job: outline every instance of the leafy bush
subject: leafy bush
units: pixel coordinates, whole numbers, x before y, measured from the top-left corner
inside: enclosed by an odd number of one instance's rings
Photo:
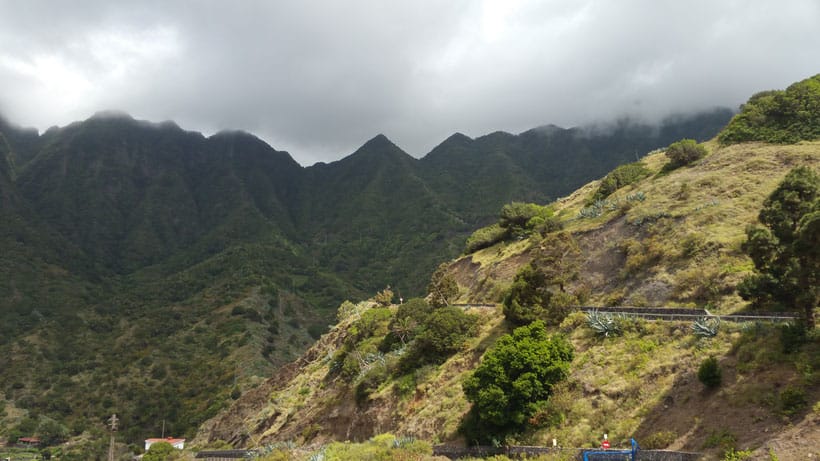
[[[404,346],[415,338],[426,319],[433,310],[433,308],[425,299],[419,298],[412,298],[399,306],[394,316],[388,326],[388,332],[379,346],[379,350],[385,353]]]
[[[718,361],[714,356],[711,356],[706,359],[700,364],[697,375],[700,382],[709,388],[716,388],[722,383],[722,373]]]
[[[556,227],[557,223],[553,218],[554,209],[550,206],[541,206],[533,203],[513,202],[503,206],[499,218],[499,226],[507,231],[507,237],[515,237],[527,235],[539,228],[545,230],[551,227]]]
[[[499,220],[499,225],[503,228],[524,228],[529,220],[537,216],[543,211],[543,207],[532,203],[517,202],[513,202],[503,206],[500,213]]]
[[[520,268],[503,302],[503,311],[506,319],[517,325],[524,325],[541,318],[545,318],[547,314],[546,307],[549,303],[552,293],[546,290],[546,276],[543,271],[529,264]]]
[[[463,387],[467,400],[474,404],[472,411],[478,429],[483,429],[481,434],[467,434],[484,438],[503,435],[522,428],[529,419],[550,396],[554,385],[566,378],[573,355],[572,345],[562,336],[549,336],[543,322],[537,321],[529,325],[515,329],[512,334],[502,336],[484,356],[481,363],[465,381]]]
[[[507,235],[507,229],[502,227],[497,223],[492,224],[492,225],[478,229],[466,240],[465,247],[465,254],[470,254],[484,248],[487,248],[505,239]]]
[[[386,287],[386,288],[376,294],[373,298],[375,302],[382,306],[389,306],[392,302],[394,294],[390,287]]]
[[[806,392],[801,388],[789,385],[779,395],[781,413],[787,416],[791,416],[801,411],[806,407],[808,402]]]
[[[467,314],[457,307],[442,307],[431,312],[420,324],[417,335],[407,351],[402,357],[399,369],[405,371],[415,368],[427,363],[440,363],[453,353],[461,349],[469,338],[474,334],[477,321],[477,316]]]
[[[159,442],[152,444],[148,450],[143,457],[143,461],[166,461],[170,460],[174,450],[173,446],[167,442]]]
[[[687,165],[705,156],[707,152],[704,146],[700,145],[693,139],[684,139],[673,143],[668,146],[665,152],[666,155],[670,160],[669,168],[675,168]]]
[[[784,91],[768,91],[755,94],[742,106],[741,110],[719,134],[718,139],[723,145],[750,141],[761,141],[775,143],[793,143],[803,140],[811,140],[820,138],[820,73],[810,78],[793,84]]]
[[[589,202],[591,204],[599,200],[604,199],[620,188],[632,184],[649,175],[651,173],[642,162],[635,162],[619,166],[609,173],[601,182],[600,186],[593,195]]]

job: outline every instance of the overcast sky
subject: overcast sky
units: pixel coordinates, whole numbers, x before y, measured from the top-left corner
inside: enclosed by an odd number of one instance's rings
[[[137,118],[158,121],[173,119],[186,129],[212,134],[221,129],[241,129],[254,133],[304,165],[341,158],[380,132],[411,154],[420,157],[456,130],[473,137],[499,130],[517,132],[550,123],[566,127],[601,121],[626,114],[654,120],[670,113],[737,105],[759,90],[778,88],[820,72],[820,1],[814,0],[669,0],[542,0],[266,1],[246,0],[70,1],[0,0],[0,113],[17,124],[45,128],[85,119],[100,110],[123,110]]]

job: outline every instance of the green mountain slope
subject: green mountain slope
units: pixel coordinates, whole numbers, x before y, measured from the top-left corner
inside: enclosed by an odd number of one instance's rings
[[[736,285],[755,268],[743,248],[746,226],[756,222],[765,201],[789,172],[798,166],[820,171],[820,140],[784,145],[754,143],[723,145],[714,140],[703,145],[704,156],[682,166],[674,166],[662,150],[641,158],[643,172],[598,202],[593,200],[602,181],[591,182],[549,206],[562,228],[546,227],[462,256],[450,262],[446,273],[456,281],[465,310],[477,320],[477,328],[444,355],[407,362],[419,349],[455,339],[437,332],[458,329],[446,315],[453,307],[431,308],[418,299],[402,305],[384,306],[379,297],[358,304],[342,303],[338,323],[299,359],[240,398],[234,405],[202,426],[195,443],[257,447],[286,440],[315,447],[334,440],[363,440],[387,432],[439,442],[474,443],[493,434],[471,432],[470,405],[460,387],[500,336],[513,330],[500,305],[520,270],[534,261],[559,280],[552,293],[591,306],[698,307],[720,315],[740,314],[748,307],[736,293]],[[692,320],[656,321],[616,318],[607,336],[599,333],[584,313],[575,311],[550,329],[569,338],[575,351],[568,379],[552,388],[549,400],[530,409],[532,414],[502,442],[545,446],[554,438],[564,447],[596,447],[605,432],[615,447],[625,447],[633,436],[646,448],[667,448],[706,452],[707,459],[720,459],[741,449],[758,458],[800,459],[815,452],[818,416],[820,349],[816,330],[799,336],[799,328],[762,322],[725,323],[695,328]],[[716,389],[707,387],[706,363],[720,371]],[[471,141],[457,135],[446,142],[462,154]],[[506,395],[489,393],[498,402]],[[526,393],[526,380],[518,389]]]
[[[556,437],[563,446],[595,446],[604,432],[619,446],[635,435],[646,448],[665,447],[716,454],[729,445],[738,449],[777,446],[790,456],[782,444],[794,424],[804,433],[818,420],[812,405],[820,396],[820,386],[813,370],[820,365],[816,340],[794,353],[783,353],[779,342],[780,328],[769,324],[722,324],[716,337],[702,341],[692,334],[691,321],[664,322],[628,321],[621,335],[604,338],[587,327],[584,314],[572,314],[556,329],[570,336],[576,352],[569,380],[558,386],[538,425],[517,436],[517,443],[541,445]],[[579,218],[599,182],[590,183],[555,204],[557,215],[579,247],[579,277],[566,288],[571,292],[584,291],[587,305],[608,305],[706,307],[713,313],[728,314],[741,311],[745,305],[733,290],[738,281],[752,270],[750,260],[740,249],[746,223],[754,222],[763,201],[790,169],[801,164],[820,170],[820,141],[791,146],[744,144],[724,148],[708,142],[709,155],[692,166],[666,172],[667,157],[657,152],[642,159],[652,175],[616,192],[610,200],[618,205],[595,218]],[[501,314],[501,307],[469,309],[480,318],[478,333],[441,365],[428,365],[409,372],[395,370],[402,355],[389,352],[373,363],[364,359],[369,345],[382,343],[397,307],[384,317],[376,303],[363,302],[354,308],[342,306],[342,320],[301,358],[241,398],[235,405],[203,426],[196,441],[202,444],[227,441],[238,446],[257,446],[279,441],[318,444],[332,440],[364,440],[382,431],[439,441],[464,441],[458,429],[469,408],[460,385],[495,339],[512,329]],[[461,288],[461,302],[496,303],[521,266],[551,250],[539,234],[527,239],[500,244],[454,260],[449,269]],[[725,378],[719,391],[710,392],[697,380],[698,365],[709,356],[717,356]],[[340,356],[361,355],[361,370],[351,376],[339,372]],[[800,396],[800,404],[789,400],[793,392]],[[643,194],[643,201],[626,199]]]
[[[35,138],[5,123],[0,186],[3,209],[0,242],[3,255],[0,308],[0,391],[8,409],[1,418],[6,436],[50,418],[65,426],[66,437],[100,429],[104,417],[115,411],[122,417],[124,439],[133,443],[158,430],[163,419],[170,433],[192,435],[198,425],[277,367],[296,357],[333,321],[333,310],[343,298],[355,299],[391,284],[399,297],[421,294],[438,261],[457,255],[472,224],[491,221],[502,201],[552,195],[551,177],[570,189],[564,166],[533,168],[541,153],[528,153],[523,136],[497,134],[471,141],[460,153],[446,149],[428,157],[442,163],[433,169],[431,160],[411,158],[383,136],[375,137],[354,154],[337,162],[305,168],[251,135],[232,131],[208,137],[185,131],[170,122],[155,124],[108,112],[62,128],[54,128]],[[602,163],[610,162],[608,150],[595,154]],[[640,146],[646,133],[639,131],[633,141]]]

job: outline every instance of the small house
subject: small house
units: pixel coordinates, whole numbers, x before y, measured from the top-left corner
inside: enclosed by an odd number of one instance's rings
[[[175,438],[171,437],[165,438],[150,438],[145,440],[145,449],[147,452],[151,445],[155,443],[164,442],[171,444],[173,448],[182,450],[186,439]]]
[[[28,448],[32,447],[36,447],[40,445],[41,441],[38,437],[22,437],[17,439],[17,444],[23,447],[27,447]]]

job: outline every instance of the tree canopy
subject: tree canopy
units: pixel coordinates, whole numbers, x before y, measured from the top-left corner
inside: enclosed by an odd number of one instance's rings
[[[569,306],[578,302],[578,298],[568,290],[568,284],[577,278],[579,269],[578,257],[580,250],[571,235],[565,232],[557,232],[546,236],[540,243],[533,262],[521,268],[515,277],[513,283],[503,301],[504,314],[509,321],[517,325],[523,325],[539,319],[549,324],[559,324],[566,316]]]
[[[797,167],[788,173],[786,177],[765,201],[759,215],[759,220],[765,227],[754,225],[747,227],[747,241],[741,246],[754,262],[755,268],[754,274],[744,279],[737,289],[741,296],[759,308],[797,309],[805,314],[806,327],[814,328],[814,311],[820,300],[820,225],[820,177],[808,167]]]
[[[573,355],[572,345],[562,336],[549,336],[543,322],[537,321],[526,326],[515,329],[512,334],[503,335],[484,356],[481,363],[462,385],[468,400],[474,404],[473,411],[480,424],[496,434],[502,434],[522,428],[527,421],[552,394],[553,386],[564,379],[568,374]]]
[[[762,141],[776,143],[793,143],[803,140],[811,140],[820,138],[820,74],[791,85],[784,91],[766,91],[755,94],[741,108],[741,112],[735,116],[719,135],[718,140],[724,144],[728,144],[751,141]]]

